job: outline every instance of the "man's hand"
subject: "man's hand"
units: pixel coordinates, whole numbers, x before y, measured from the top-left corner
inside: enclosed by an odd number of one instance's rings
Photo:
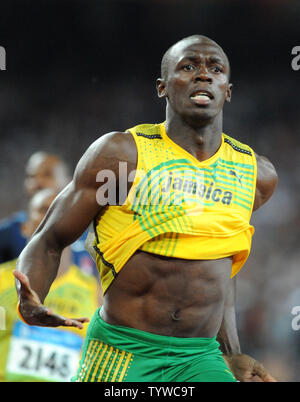
[[[81,329],[83,328],[83,324],[90,320],[87,318],[70,319],[53,313],[53,311],[42,304],[38,296],[35,291],[31,288],[28,277],[23,273],[14,269],[13,273],[17,281],[18,281],[17,286],[19,286],[19,294],[20,300],[19,307],[19,311],[25,322],[30,325],[54,327],[61,326],[71,327],[75,327]]]
[[[266,370],[263,365],[251,357],[245,354],[241,354],[237,355],[223,355],[226,363],[233,373],[235,377],[238,381],[245,382],[277,382]]]

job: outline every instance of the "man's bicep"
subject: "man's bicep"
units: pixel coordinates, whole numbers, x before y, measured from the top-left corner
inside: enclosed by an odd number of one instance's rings
[[[120,149],[123,149],[120,143],[125,141],[124,134],[117,132],[112,132],[101,137],[92,144],[83,155],[76,166],[73,179],[69,185],[58,195],[51,205],[44,219],[36,233],[40,232],[41,236],[45,235],[48,243],[52,241],[54,244],[54,248],[63,248],[72,243],[86,230],[90,223],[101,211],[105,205],[100,205],[97,201],[97,193],[101,183],[97,181],[98,173],[104,169],[110,170],[115,177],[117,183],[118,173],[118,165]]]
[[[51,247],[52,243],[54,249],[61,249],[74,242],[86,230],[90,223],[103,207],[98,204],[96,196],[99,183],[97,183],[97,173],[103,169],[108,167],[111,162],[109,146],[109,141],[112,136],[111,134],[107,134],[97,140],[88,148],[79,161],[76,167],[72,181],[66,187],[55,199],[51,205],[44,219],[38,228],[35,234],[44,238]]]
[[[75,241],[86,229],[95,216],[99,213],[101,209],[96,200],[96,189],[92,187],[78,187],[74,179],[55,199],[51,205],[45,217],[35,233],[45,237],[50,242],[54,242],[54,247],[58,246],[61,250]]]

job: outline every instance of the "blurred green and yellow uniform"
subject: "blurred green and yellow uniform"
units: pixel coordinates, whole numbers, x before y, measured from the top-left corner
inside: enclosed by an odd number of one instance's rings
[[[17,381],[69,381],[77,368],[81,353],[83,339],[86,334],[86,325],[83,330],[62,327],[54,328],[31,326],[24,324],[18,317],[16,307],[18,302],[13,271],[16,266],[16,260],[0,265],[0,303],[2,314],[2,327],[0,331],[0,381],[4,382]],[[52,308],[55,313],[71,318],[82,317],[92,318],[94,312],[97,307],[97,282],[96,278],[82,271],[79,267],[72,265],[66,273],[60,276],[55,280],[45,301],[45,305]]]

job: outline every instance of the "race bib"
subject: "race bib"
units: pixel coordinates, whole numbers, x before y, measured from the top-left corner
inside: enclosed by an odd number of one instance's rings
[[[14,326],[10,346],[6,369],[6,381],[46,381],[67,382],[74,375],[78,366],[82,343],[83,341],[81,337],[73,333],[61,330],[51,328],[30,326],[18,321]]]

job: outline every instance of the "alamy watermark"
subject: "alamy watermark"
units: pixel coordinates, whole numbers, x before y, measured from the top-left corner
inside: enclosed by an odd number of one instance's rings
[[[147,172],[142,170],[134,170],[128,173],[126,162],[119,162],[119,169],[118,174],[111,170],[102,170],[97,174],[96,181],[101,184],[96,193],[96,199],[98,204],[102,206],[109,205],[123,205],[127,202],[137,211],[142,212],[145,208],[160,207],[175,207],[185,206],[185,214],[202,214],[204,205],[208,203],[216,203],[220,205],[230,205],[233,199],[233,193],[218,186],[213,178],[206,179],[202,171],[193,166],[179,164],[171,168],[167,165],[160,165]],[[133,182],[133,184],[128,193],[128,184]]]
[[[291,65],[293,70],[296,71],[300,70],[300,46],[294,46],[291,53],[294,56],[292,60]]]
[[[4,47],[0,46],[0,70],[6,70],[6,51]]]
[[[291,311],[291,314],[295,316],[292,320],[291,327],[292,325],[292,329],[296,331],[300,329],[300,306],[294,306]]]

